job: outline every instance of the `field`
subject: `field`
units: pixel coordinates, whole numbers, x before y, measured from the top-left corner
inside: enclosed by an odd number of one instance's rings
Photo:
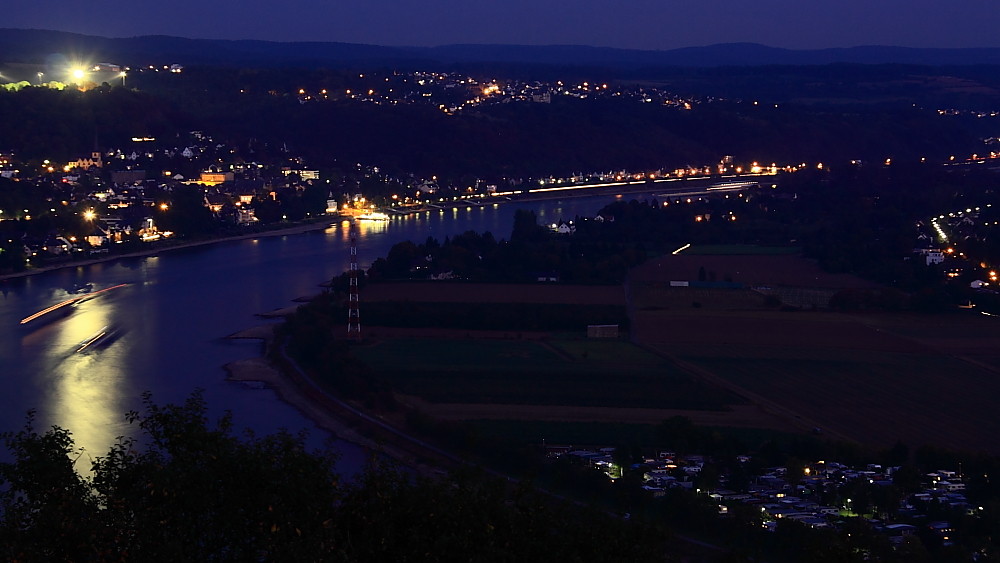
[[[628,444],[646,444],[655,443],[655,424],[580,422],[543,422],[527,420],[478,420],[471,423],[482,437],[493,437],[519,443],[539,444],[544,440],[548,445],[565,444],[597,446]],[[769,439],[779,440],[788,439],[791,435],[773,430],[763,430],[725,427],[712,429],[723,435],[737,439],[753,448]]]
[[[728,250],[724,247],[704,247],[706,251],[731,252],[727,254],[706,253],[702,254],[683,252],[676,255],[667,255],[648,261],[630,272],[629,276],[631,283],[666,283],[670,281],[698,281],[703,268],[708,281],[731,281],[751,286],[789,286],[801,288],[874,288],[875,284],[847,274],[832,274],[825,272],[813,261],[792,254],[771,252],[766,248],[767,254],[747,254],[752,247],[743,246]]]
[[[537,341],[490,339],[445,339],[393,338],[355,349],[356,354],[399,392],[432,404],[493,405],[516,405],[548,408],[556,406],[702,410],[723,411],[727,405],[743,402],[738,396],[706,384],[677,369],[668,362],[627,342],[591,342],[576,340]],[[470,418],[480,418],[473,411]]]
[[[807,359],[792,359],[777,353],[768,358],[722,357],[685,357],[742,388],[804,412],[820,426],[874,445],[888,446],[898,440],[915,445],[927,442],[973,450],[995,445],[989,438],[1000,431],[1000,422],[989,415],[1000,387],[1000,376],[972,366],[963,366],[960,360],[916,354],[869,354],[817,355]]]
[[[424,303],[525,303],[591,305],[623,305],[625,297],[622,286],[594,285],[529,284],[502,284],[425,281],[409,282],[389,282],[374,284],[364,287],[364,302],[398,301],[405,300]]]
[[[743,308],[692,307],[690,296],[677,289],[647,284],[632,289],[634,299],[633,334],[638,341],[676,361],[677,365],[740,394],[771,412],[785,416],[791,427],[819,426],[827,434],[880,447],[889,446],[898,440],[915,447],[926,443],[951,448],[1000,453],[1000,443],[994,439],[1000,431],[1000,419],[991,415],[1000,389],[1000,361],[995,344],[1000,341],[1000,324],[993,318],[961,312],[936,316],[880,313],[848,315],[830,312],[782,312],[754,306],[748,300]],[[710,292],[718,292],[723,303],[734,296],[724,290],[701,290],[701,301],[712,302]]]
[[[701,256],[712,255],[723,255],[727,256],[744,255],[752,255],[756,256],[767,255],[791,255],[796,256],[801,253],[801,249],[797,247],[791,247],[775,246],[771,247],[763,246],[739,245],[695,245],[682,252],[687,255],[697,255]]]
[[[367,328],[367,335],[380,335],[355,351],[395,388],[403,400],[440,419],[479,421],[497,428],[507,425],[651,425],[675,415],[684,415],[700,425],[797,432],[821,431],[823,435],[884,448],[899,440],[913,447],[928,444],[951,448],[1000,453],[1000,418],[992,416],[995,397],[1000,396],[1000,321],[967,311],[932,316],[900,313],[843,314],[826,311],[781,311],[767,305],[762,294],[749,290],[669,287],[669,279],[691,279],[702,263],[767,285],[778,279],[798,283],[804,288],[864,287],[866,283],[844,276],[827,276],[799,257],[778,254],[766,256],[722,255],[685,257],[685,261],[653,261],[632,272],[628,289],[529,284],[516,286],[408,284],[404,293],[418,303],[474,303],[484,299],[502,308],[504,303],[563,303],[579,298],[589,305],[624,305],[629,314],[628,340],[603,341],[583,339],[583,327],[573,331],[495,331]],[[383,288],[386,299],[400,292]]]

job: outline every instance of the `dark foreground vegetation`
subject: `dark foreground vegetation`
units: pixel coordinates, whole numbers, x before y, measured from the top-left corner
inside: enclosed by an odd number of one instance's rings
[[[632,470],[612,484],[601,472],[570,460],[546,461],[536,451],[520,461],[545,486],[591,501],[601,510],[559,501],[522,483],[502,481],[465,469],[447,479],[427,480],[399,471],[376,459],[358,476],[337,475],[331,455],[307,451],[302,438],[285,433],[268,436],[238,435],[227,416],[210,422],[204,402],[195,394],[183,405],[158,406],[148,399],[143,413],[128,413],[128,419],[143,431],[139,440],[123,440],[95,462],[91,476],[81,477],[74,466],[78,454],[69,431],[57,427],[41,433],[30,425],[4,438],[13,461],[0,464],[0,548],[10,561],[240,561],[244,560],[349,561],[522,561],[535,560],[606,561],[710,560],[727,561],[939,561],[996,560],[990,537],[996,535],[996,486],[978,479],[968,494],[986,505],[976,517],[948,511],[947,507],[926,507],[937,518],[948,518],[964,532],[952,546],[919,535],[895,548],[862,518],[848,517],[840,529],[813,530],[791,521],[781,521],[773,533],[761,530],[757,507],[737,508],[721,518],[712,498],[677,489],[655,499],[640,488],[640,473]],[[854,497],[857,512],[887,513],[900,493],[918,481],[921,469],[957,460],[941,452],[920,449],[911,457],[901,445],[880,454],[866,454],[812,438],[768,442],[758,450],[751,467],[733,462],[727,478],[736,491],[755,468],[770,464],[786,466],[791,484],[804,459],[830,455],[861,462],[903,463],[898,484],[888,488],[855,484],[844,491]],[[745,445],[673,418],[655,428],[655,443],[679,451],[706,451],[721,459]],[[723,547],[700,550],[675,538],[678,532],[708,540]],[[715,486],[724,467],[712,465],[698,477],[698,486]],[[991,472],[997,464],[966,458],[968,472]],[[633,449],[622,444],[616,454],[624,464],[633,458]],[[504,442],[490,441],[490,449],[508,450]]]
[[[377,458],[359,475],[345,476],[335,472],[335,460],[329,453],[308,451],[301,436],[283,433],[267,436],[239,435],[228,416],[210,422],[203,400],[196,393],[182,405],[156,405],[147,395],[144,412],[126,415],[143,433],[138,439],[123,439],[94,463],[91,476],[81,477],[74,464],[79,457],[69,430],[54,427],[41,433],[29,421],[24,430],[4,437],[13,460],[0,465],[0,556],[9,561],[524,561],[554,558],[567,561],[663,560],[665,536],[649,528],[593,510],[554,501],[526,487],[511,485],[474,472],[458,474],[447,480],[425,480],[397,470]]]

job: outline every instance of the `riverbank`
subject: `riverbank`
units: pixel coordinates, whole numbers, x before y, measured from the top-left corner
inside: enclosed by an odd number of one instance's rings
[[[464,198],[435,202],[418,206],[406,205],[384,207],[380,209],[391,213],[396,216],[403,216],[435,210],[441,210],[470,207],[483,207],[489,205],[522,202],[533,202],[552,201],[590,197],[650,193],[658,191],[657,184],[644,181],[636,181],[631,183],[612,186],[580,187],[570,187],[550,189],[533,192],[523,192],[475,198]]]
[[[329,432],[338,439],[363,448],[373,455],[382,455],[425,476],[440,475],[442,467],[455,467],[464,463],[453,455],[401,431],[397,427],[400,421],[386,420],[383,416],[370,414],[330,394],[308,376],[282,349],[276,355],[283,360],[276,364],[264,357],[237,360],[224,365],[228,381],[260,384],[274,391],[280,399],[294,408],[320,428]],[[275,345],[275,323],[255,326],[227,336],[232,339],[261,339],[268,349]]]
[[[229,381],[260,383],[276,392],[279,399],[294,407],[319,427],[333,434],[338,438],[373,451],[378,450],[378,445],[374,442],[356,431],[347,421],[320,407],[304,393],[302,389],[292,383],[290,379],[264,358],[249,358],[228,363],[224,367]]]
[[[506,192],[489,196],[469,197],[419,204],[413,204],[381,207],[381,210],[396,216],[404,216],[439,210],[482,207],[504,203],[553,201],[605,196],[620,199],[627,195],[644,194],[663,198],[706,196],[713,193],[717,195],[723,192],[712,186],[719,182],[734,182],[743,178],[757,183],[761,177],[774,175],[762,173],[756,174],[629,180],[600,184],[573,185],[538,188],[516,192]]]
[[[96,258],[90,258],[45,266],[14,273],[0,275],[0,281],[25,277],[63,269],[80,267],[126,259],[153,256],[165,252],[220,243],[259,238],[300,234],[328,228],[334,216],[323,220],[272,230],[193,241],[181,242],[170,245],[157,246],[131,253],[112,255],[106,255]]]
[[[585,187],[568,187],[472,199],[462,199],[439,202],[417,208],[400,206],[381,208],[397,216],[403,216],[430,211],[469,207],[482,207],[487,205],[520,202],[536,202],[602,196],[622,196],[632,194],[663,192],[665,196],[670,191],[666,186],[654,181],[634,181],[617,185]],[[0,281],[21,278],[56,270],[86,266],[123,259],[138,258],[156,255],[162,252],[248,239],[299,234],[326,228],[339,218],[335,216],[328,216],[309,223],[265,231],[165,245],[152,246],[141,251],[117,255],[106,255],[44,266],[14,273],[0,274]],[[681,182],[679,187],[714,181],[718,178],[692,178]]]
[[[728,180],[760,177],[764,174],[747,174],[740,176],[714,176],[651,180],[637,180],[595,185],[553,187],[480,198],[465,198],[429,203],[419,207],[401,206],[388,206],[381,209],[399,217],[430,211],[469,207],[483,207],[488,205],[518,202],[535,202],[603,196],[623,196],[633,194],[649,193],[668,197],[679,190],[702,187],[722,179]],[[66,268],[85,266],[122,259],[150,256],[167,251],[225,242],[255,238],[296,234],[327,228],[330,223],[337,220],[336,215],[319,219],[314,222],[269,231],[179,243],[174,245],[153,247],[139,252],[78,260],[36,268],[20,272],[0,275],[0,282]],[[691,195],[686,192],[678,195]]]

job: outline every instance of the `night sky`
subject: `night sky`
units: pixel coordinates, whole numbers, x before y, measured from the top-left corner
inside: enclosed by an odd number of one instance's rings
[[[386,45],[431,46],[458,43],[503,44],[573,44],[656,50],[734,42],[753,42],[777,47],[812,48],[887,45],[918,47],[1000,47],[1000,0],[761,0],[753,1],[713,0],[573,0],[464,0],[133,0],[128,2],[107,0],[6,0],[0,20],[0,27],[50,29],[113,37],[159,34],[193,38],[332,41]]]

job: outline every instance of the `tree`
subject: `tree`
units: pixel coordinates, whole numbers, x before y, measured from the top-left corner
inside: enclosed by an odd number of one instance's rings
[[[133,439],[122,439],[94,463],[92,479],[85,480],[75,473],[71,456],[75,452],[70,432],[56,427],[41,435],[32,429],[30,417],[26,430],[5,437],[16,461],[0,465],[4,488],[2,529],[7,559],[88,559],[97,554],[97,559],[182,560],[313,559],[334,546],[331,523],[340,492],[331,457],[306,451],[301,437],[282,432],[265,438],[234,436],[228,413],[213,425],[208,422],[204,400],[196,393],[182,405],[157,406],[147,394],[144,414],[130,413],[126,417],[143,431],[145,448]]]
[[[270,197],[265,197],[255,202],[254,207],[255,215],[262,224],[272,224],[280,221],[282,216],[282,208],[280,203]]]
[[[4,436],[8,448],[14,457],[14,461],[0,464],[0,504],[4,521],[0,527],[0,545],[4,546],[5,559],[66,559],[67,555],[85,553],[94,533],[93,523],[97,512],[96,499],[90,496],[86,482],[74,471],[74,460],[79,456],[69,432],[56,427],[41,435],[33,428],[34,413],[29,411],[25,428],[20,432]]]
[[[422,256],[419,247],[408,241],[404,242],[398,243],[391,248],[385,260],[385,276],[392,278],[399,278],[407,276],[416,261]]]
[[[0,272],[16,272],[25,269],[25,258],[24,247],[20,240],[0,238]],[[3,233],[0,233],[0,237],[2,237]]]
[[[187,186],[182,188],[175,189],[172,193],[172,199],[168,211],[161,216],[161,226],[168,230],[172,230],[183,236],[191,236],[195,237],[207,235],[216,231],[218,222],[210,210],[205,206],[203,189]]]
[[[804,471],[806,466],[805,462],[800,459],[791,456],[786,462],[784,480],[790,485],[797,485],[801,482],[804,475]]]
[[[472,560],[487,558],[497,560],[650,560],[663,553],[662,533],[591,510],[559,503],[526,487],[467,471],[446,479],[428,480],[404,473],[380,458],[348,483],[334,471],[334,456],[305,449],[303,436],[283,432],[263,437],[234,434],[230,414],[210,422],[202,395],[195,393],[181,405],[158,406],[147,393],[142,412],[130,412],[126,418],[142,432],[138,439],[123,438],[93,464],[92,477],[82,478],[73,467],[78,454],[69,431],[55,427],[41,434],[34,430],[31,414],[23,431],[3,435],[13,461],[0,463],[0,556],[9,561],[252,561],[329,561]]]
[[[527,242],[536,243],[541,241],[548,233],[545,227],[538,225],[536,214],[532,211],[519,209],[515,211],[513,228],[511,238],[511,242]]]

